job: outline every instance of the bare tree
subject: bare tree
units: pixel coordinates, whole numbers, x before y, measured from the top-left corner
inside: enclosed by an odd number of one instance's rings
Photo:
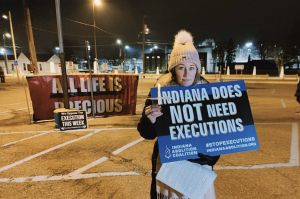
[[[276,64],[277,65],[278,73],[280,72],[280,68],[285,65],[289,63],[290,62],[292,62],[297,59],[298,51],[297,46],[292,46],[287,44],[283,45],[277,45],[275,44],[272,49],[271,52],[271,56],[273,57]]]
[[[232,65],[233,61],[234,63],[235,57],[235,53],[236,47],[232,38],[230,38],[227,44],[226,51],[226,59],[227,65]]]
[[[259,55],[261,60],[265,60],[266,58],[267,52],[267,50],[268,52],[267,47],[264,41],[260,41],[257,46],[259,46],[258,51],[259,49]]]

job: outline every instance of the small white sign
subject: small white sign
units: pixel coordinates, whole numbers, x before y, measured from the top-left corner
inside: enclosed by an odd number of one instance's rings
[[[235,65],[235,70],[244,70],[244,65]]]

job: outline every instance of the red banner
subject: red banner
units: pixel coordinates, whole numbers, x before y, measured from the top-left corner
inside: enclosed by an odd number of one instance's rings
[[[93,87],[94,110],[95,116],[123,115],[130,114],[135,114],[137,93],[138,75],[107,74],[92,75],[92,86],[90,86],[90,79],[88,74],[85,75],[68,75],[68,88],[70,108],[74,108],[86,111],[88,115],[92,114],[91,91],[91,87]],[[63,96],[61,76],[59,75],[48,75],[46,76],[33,76],[27,77],[34,114],[33,120],[40,120],[53,119],[53,111],[57,108],[63,108]]]

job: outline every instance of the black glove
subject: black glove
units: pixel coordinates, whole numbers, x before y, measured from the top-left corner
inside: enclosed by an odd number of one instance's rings
[[[212,166],[216,164],[216,163],[220,157],[221,156],[210,156],[199,153],[198,152],[198,157],[200,158],[194,159],[189,159],[190,162],[197,163],[203,165],[208,165]]]

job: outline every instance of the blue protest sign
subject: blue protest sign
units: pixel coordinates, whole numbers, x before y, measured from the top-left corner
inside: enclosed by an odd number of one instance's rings
[[[182,160],[198,158],[198,153],[214,156],[217,155],[226,154],[258,149],[259,145],[253,120],[244,81],[232,81],[230,82],[224,82],[205,84],[199,84],[188,87],[175,86],[161,87],[160,92],[163,116],[158,118],[155,127],[158,134],[158,139],[161,162],[163,163]],[[151,97],[157,98],[158,88],[151,88]]]

